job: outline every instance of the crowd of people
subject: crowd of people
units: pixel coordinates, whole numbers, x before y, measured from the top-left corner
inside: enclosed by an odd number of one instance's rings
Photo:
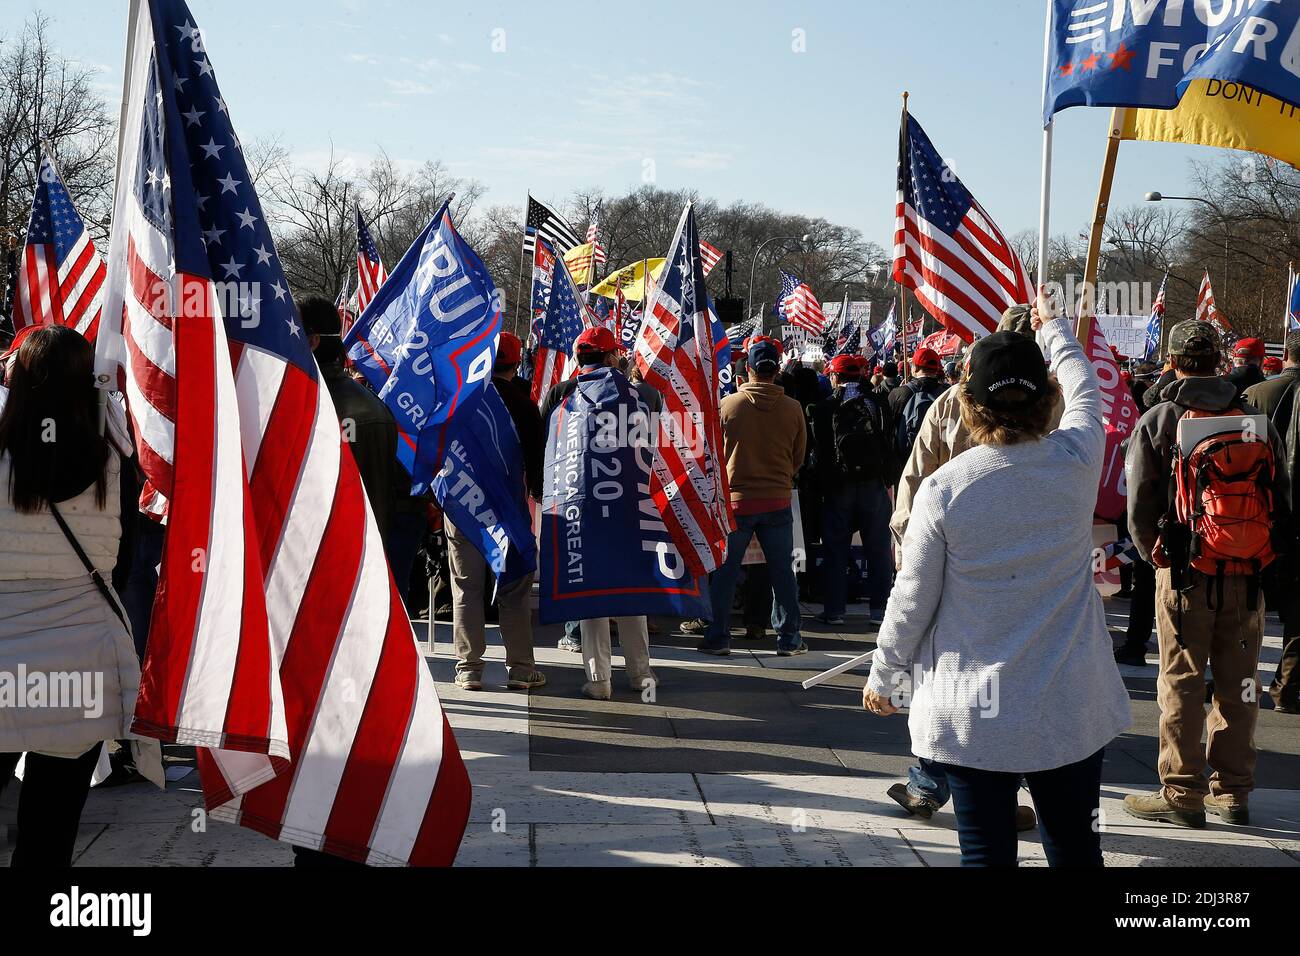
[[[1070,326],[1044,299],[1008,309],[996,331],[947,361],[921,346],[900,367],[848,355],[805,365],[763,334],[732,345],[737,388],[720,401],[721,449],[735,521],[723,563],[708,577],[708,616],[679,623],[704,655],[728,656],[734,641],[767,642],[769,625],[780,657],[806,654],[803,604],[819,605],[818,624],[844,629],[850,604],[866,605],[854,633],[878,632],[863,707],[881,717],[907,708],[915,766],[888,794],[907,813],[928,819],[951,800],[966,865],[1015,864],[1017,831],[1038,827],[1052,865],[1101,865],[1099,796],[1105,747],[1132,721],[1118,663],[1145,667],[1152,628],[1158,634],[1159,790],[1124,801],[1133,816],[1199,828],[1209,811],[1229,823],[1247,823],[1256,756],[1257,674],[1266,606],[1283,619],[1285,652],[1270,692],[1277,711],[1296,714],[1300,611],[1290,494],[1300,440],[1293,388],[1300,379],[1300,332],[1289,335],[1281,368],[1267,371],[1258,340],[1236,342],[1233,369],[1221,375],[1222,342],[1214,325],[1187,320],[1170,331],[1167,368],[1139,365],[1128,378],[1143,416],[1126,443],[1128,510],[1122,529],[1137,551],[1120,595],[1131,607],[1126,638],[1114,648],[1094,580],[1093,511],[1106,440],[1098,378]],[[91,347],[73,331],[56,326],[25,329],[5,351],[0,456],[0,669],[100,670],[111,675],[106,707],[94,722],[71,710],[0,709],[0,788],[27,751],[14,865],[68,865],[79,816],[105,741],[125,740],[146,643],[163,532],[136,508],[138,475],[120,407],[110,401],[106,433],[98,430]],[[441,516],[431,495],[416,495],[397,456],[397,426],[382,401],[347,369],[339,312],[327,297],[301,299],[301,319],[361,474],[396,583],[412,617],[451,619],[457,688],[483,689],[488,621],[499,622],[509,688],[530,691],[547,683],[535,661],[530,574],[498,589],[474,540]],[[542,502],[546,438],[554,412],[584,381],[615,380],[649,414],[663,405],[609,329],[592,326],[575,340],[575,376],[531,400],[524,342],[503,331],[491,380],[515,426],[521,463],[518,500]],[[587,697],[608,701],[614,693],[612,640],[616,634],[632,692],[656,693],[648,639],[659,627],[644,615],[567,621],[559,647],[581,655]],[[139,780],[127,746],[117,746],[109,780]],[[1253,422],[1226,438],[1203,425],[1214,417]],[[1216,439],[1194,444],[1179,431],[1191,420]],[[754,538],[763,561],[744,563]],[[324,855],[300,851],[304,865]]]

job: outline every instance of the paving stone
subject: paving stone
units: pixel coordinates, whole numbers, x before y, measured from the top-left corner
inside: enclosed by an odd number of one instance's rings
[[[564,773],[533,771],[527,774],[491,772],[474,775],[471,779],[473,786],[472,823],[504,822],[508,829],[519,825],[549,823],[578,824],[654,824],[686,822],[708,823],[709,817],[691,774],[597,773]]]

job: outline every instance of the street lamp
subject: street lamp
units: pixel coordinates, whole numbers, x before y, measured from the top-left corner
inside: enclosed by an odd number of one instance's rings
[[[1199,202],[1210,207],[1216,215],[1221,215],[1219,207],[1212,202],[1202,197],[1190,196],[1172,196],[1164,195],[1158,191],[1150,191],[1145,194],[1145,201],[1156,202],[1167,200]],[[1227,230],[1227,226],[1225,221],[1224,226],[1225,237],[1224,244],[1224,268],[1222,290],[1223,298],[1227,300],[1229,288],[1229,257],[1230,235]]]
[[[799,237],[772,237],[762,242],[757,249],[751,264],[751,275],[750,282],[747,292],[746,320],[752,317],[752,296],[754,285],[756,264],[764,247],[774,241],[797,241],[805,243],[809,243],[812,237],[809,233]]]

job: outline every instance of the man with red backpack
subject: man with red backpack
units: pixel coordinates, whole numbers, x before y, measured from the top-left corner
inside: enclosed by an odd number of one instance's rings
[[[1290,488],[1286,471],[1277,459],[1278,431],[1239,397],[1234,383],[1215,374],[1220,354],[1219,334],[1209,322],[1188,320],[1170,330],[1169,354],[1176,376],[1140,421],[1128,443],[1126,463],[1129,525],[1142,558],[1155,565],[1160,672],[1158,679],[1160,791],[1125,798],[1125,810],[1135,817],[1203,828],[1206,810],[1233,824],[1247,824],[1256,757],[1254,735],[1258,709],[1257,668],[1265,620],[1260,576],[1279,554],[1291,551]],[[1213,703],[1208,726],[1208,743],[1203,746],[1207,666],[1213,669]],[[1206,786],[1205,764],[1213,770]]]

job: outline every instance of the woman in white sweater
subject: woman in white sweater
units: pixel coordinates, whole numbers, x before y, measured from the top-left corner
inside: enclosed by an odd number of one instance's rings
[[[960,395],[961,416],[979,445],[942,466],[919,487],[903,544],[904,558],[879,635],[863,706],[885,716],[908,706],[913,753],[943,765],[951,784],[964,865],[1016,865],[1016,792],[1023,775],[1034,798],[1049,864],[1101,866],[1099,799],[1103,747],[1130,725],[1130,704],[1115,664],[1100,599],[1093,584],[1091,527],[1105,441],[1098,384],[1083,349],[1063,319],[1039,323],[1034,317],[1053,375],[1034,341],[1012,333],[995,333],[974,344]],[[1063,391],[1065,409],[1058,428],[1048,434],[1053,403]]]
[[[18,811],[18,838],[11,866],[69,866],[79,821],[102,741],[125,737],[140,680],[134,645],[114,594],[104,585],[116,561],[121,533],[118,484],[121,461],[117,448],[98,434],[92,346],[74,330],[48,325],[23,334],[20,346],[6,355],[0,414],[0,789],[6,784],[22,752],[28,753]],[[95,571],[94,576],[78,554],[79,547]],[[67,534],[60,527],[55,513],[67,523]]]

